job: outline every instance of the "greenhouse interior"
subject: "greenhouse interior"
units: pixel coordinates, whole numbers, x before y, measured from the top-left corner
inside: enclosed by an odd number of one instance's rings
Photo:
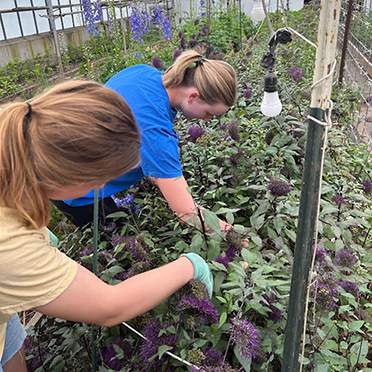
[[[97,372],[281,372],[372,372],[372,0],[1,0],[0,5],[0,306],[0,371]]]

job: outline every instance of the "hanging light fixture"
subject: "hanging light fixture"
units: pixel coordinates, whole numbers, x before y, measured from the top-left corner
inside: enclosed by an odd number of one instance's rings
[[[264,81],[264,95],[263,100],[261,104],[261,110],[262,114],[268,117],[273,117],[279,115],[282,109],[282,104],[279,97],[278,90],[277,81],[277,77],[274,72],[270,71],[266,75]]]
[[[260,64],[263,69],[267,71],[264,81],[264,93],[263,100],[261,106],[261,110],[262,114],[268,117],[274,117],[280,114],[282,108],[282,104],[279,97],[278,90],[278,80],[276,75],[274,72],[274,66],[276,59],[276,48],[278,44],[286,44],[292,41],[291,34],[288,30],[280,29],[271,36],[269,43],[270,51],[263,56],[261,60]]]
[[[265,14],[261,0],[254,0],[253,3],[253,8],[251,14],[251,19],[256,22],[260,22],[264,20],[265,18]]]

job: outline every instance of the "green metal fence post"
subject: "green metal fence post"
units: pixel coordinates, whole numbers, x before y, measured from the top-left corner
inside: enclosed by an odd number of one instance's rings
[[[323,152],[325,128],[324,126],[316,122],[316,120],[323,121],[331,95],[332,87],[332,77],[324,78],[332,72],[335,58],[338,28],[341,5],[341,0],[322,0],[321,5],[318,35],[318,46],[316,55],[313,84],[313,88],[306,148],[304,171],[302,183],[301,197],[293,266],[288,314],[285,335],[285,341],[283,355],[282,372],[298,372],[299,360],[299,354],[303,329],[307,292],[311,262],[311,258],[318,205],[320,198],[320,181]]]

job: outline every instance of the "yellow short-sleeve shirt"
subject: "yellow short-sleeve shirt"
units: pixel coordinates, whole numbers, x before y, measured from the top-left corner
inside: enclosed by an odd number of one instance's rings
[[[15,210],[8,208],[0,207],[0,360],[4,349],[6,324],[15,313],[47,304],[59,296],[71,283],[76,276],[77,268],[77,263],[55,248],[50,245],[49,235],[47,228],[35,229],[28,229],[22,225]]]

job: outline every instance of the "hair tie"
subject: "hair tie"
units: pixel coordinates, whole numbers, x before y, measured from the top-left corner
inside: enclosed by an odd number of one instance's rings
[[[203,63],[206,59],[204,56],[200,56],[195,63],[196,63],[196,67],[202,65]]]
[[[28,111],[26,115],[27,118],[28,116],[28,119],[31,115],[32,111],[32,107],[30,103],[28,102],[26,102],[26,104],[28,107]]]

